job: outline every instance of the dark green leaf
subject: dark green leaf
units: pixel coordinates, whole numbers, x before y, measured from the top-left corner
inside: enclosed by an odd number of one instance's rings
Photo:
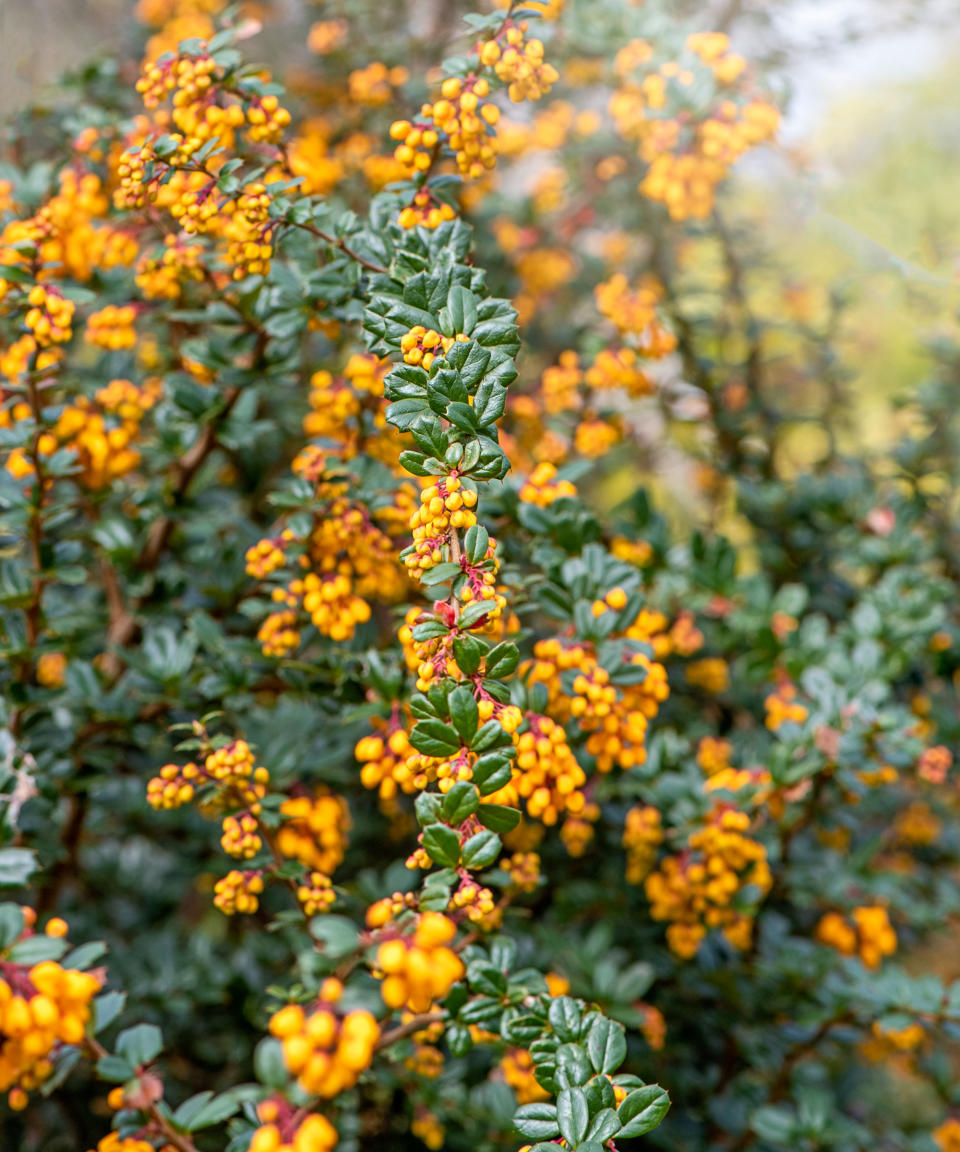
[[[435,863],[444,867],[456,868],[460,861],[460,839],[455,831],[445,825],[437,823],[427,826],[423,833],[423,848]]]
[[[623,1126],[619,1135],[624,1138],[643,1135],[659,1125],[669,1109],[670,1103],[667,1093],[658,1085],[647,1085],[629,1094],[619,1106],[617,1114]]]

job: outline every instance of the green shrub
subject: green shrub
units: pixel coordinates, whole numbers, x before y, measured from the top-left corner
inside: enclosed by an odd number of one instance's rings
[[[652,4],[538,2],[467,19],[467,34],[438,73],[439,44],[399,40],[374,64],[354,28],[386,19],[374,5],[314,24],[307,39],[323,66],[287,75],[291,97],[245,57],[251,19],[210,2],[141,2],[138,14],[155,28],[136,87],[112,61],[78,73],[61,108],[19,116],[0,178],[0,307],[3,704],[0,947],[0,1084],[9,1096],[4,1148],[114,1152],[325,1152],[329,1149],[621,1149],[638,1137],[673,1152],[960,1148],[952,1058],[960,1024],[960,994],[919,947],[959,911],[957,804],[951,766],[960,728],[957,346],[930,346],[931,378],[904,397],[910,433],[884,453],[859,448],[842,429],[848,382],[833,341],[848,301],[783,290],[761,231],[723,184],[733,162],[774,136],[778,115],[766,82],[717,34],[687,27]],[[813,468],[798,472],[789,448],[801,428],[823,441]],[[670,470],[700,481],[692,503],[658,482]]]

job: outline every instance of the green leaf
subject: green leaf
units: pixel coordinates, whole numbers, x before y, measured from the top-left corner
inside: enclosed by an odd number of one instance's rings
[[[574,1149],[585,1136],[590,1122],[589,1108],[582,1088],[576,1086],[562,1089],[557,1097],[557,1118],[561,1135]]]
[[[469,1027],[462,1024],[452,1023],[447,1028],[445,1032],[445,1039],[452,1055],[458,1058],[465,1056],[473,1048],[473,1039]]]
[[[39,1090],[42,1096],[49,1097],[63,1085],[72,1071],[83,1059],[84,1053],[80,1047],[70,1047],[66,1046],[60,1048],[54,1058],[55,1064],[55,1070],[51,1076],[45,1079]]]
[[[446,415],[449,421],[461,431],[470,432],[481,426],[474,408],[467,404],[459,402],[452,402],[447,406]]]
[[[460,862],[460,840],[458,834],[451,828],[443,824],[437,823],[426,827],[423,832],[423,848],[435,863],[443,867],[456,868]]]
[[[459,1012],[459,1017],[464,1023],[487,1026],[492,1024],[500,1019],[503,1009],[499,999],[485,996],[478,996],[465,1005]]]
[[[478,869],[486,867],[494,863],[500,853],[502,845],[499,836],[490,830],[486,829],[470,837],[464,845],[462,852],[463,866],[470,869]]]
[[[215,1095],[212,1091],[206,1090],[187,1099],[173,1113],[172,1120],[175,1125],[184,1131],[193,1131],[192,1122],[195,1116],[201,1113],[204,1107]]]
[[[477,960],[468,965],[467,972],[467,979],[471,989],[485,995],[502,998],[507,990],[507,979],[503,972],[492,965],[483,960]]]
[[[756,1109],[750,1117],[750,1126],[762,1140],[772,1143],[794,1142],[797,1135],[797,1118],[791,1110],[782,1106],[767,1105]]]
[[[762,1140],[768,1140],[772,1144],[793,1143],[796,1138],[796,1115],[788,1108],[775,1105],[766,1105],[753,1113],[750,1117],[750,1126]]]
[[[504,1012],[501,1024],[501,1034],[504,1040],[511,1044],[523,1047],[527,1046],[542,1033],[542,1021],[537,1017],[530,1014],[524,1014],[520,1009],[510,1008]]]
[[[356,951],[358,939],[358,930],[356,924],[347,917],[336,915],[325,914],[316,916],[310,921],[309,930],[312,938],[322,945],[323,954],[335,962]]]
[[[97,1073],[102,1079],[112,1082],[123,1083],[133,1078],[136,1074],[136,1070],[127,1059],[116,1055],[106,1055],[98,1061],[96,1067]]]
[[[120,1032],[116,1044],[116,1051],[136,1068],[146,1065],[153,1061],[163,1048],[162,1034],[159,1028],[150,1024],[140,1024]]]
[[[448,562],[437,565],[427,570],[421,578],[421,583],[428,586],[439,583],[446,583],[460,574],[462,570],[458,564]],[[440,625],[441,631],[434,635],[445,635],[451,630],[439,621],[435,622]],[[426,639],[427,637],[415,634],[416,639]]]
[[[458,666],[465,675],[471,676],[479,672],[480,664],[487,651],[487,646],[484,642],[473,636],[458,636],[453,642],[453,651]],[[474,604],[467,607],[474,607]]]
[[[582,1086],[588,1083],[592,1074],[591,1066],[584,1050],[578,1043],[566,1043],[559,1046],[556,1052],[556,1069],[555,1076],[558,1087]]]
[[[437,793],[421,792],[415,800],[415,810],[420,827],[437,822],[440,818],[446,799]],[[454,788],[460,786],[455,784]]]
[[[448,823],[455,826],[460,824],[477,810],[479,802],[477,791],[473,783],[466,781],[458,781],[450,790],[443,799],[442,809],[443,819]]]
[[[618,1107],[617,1114],[623,1126],[620,1133],[621,1138],[633,1137],[643,1135],[659,1125],[669,1110],[670,1104],[669,1095],[657,1084],[645,1086],[629,1094]]]
[[[289,1080],[289,1076],[283,1054],[281,1042],[273,1037],[265,1037],[257,1046],[254,1053],[254,1069],[257,1079],[268,1088],[275,1090],[285,1087]]]
[[[492,648],[487,655],[485,663],[485,676],[494,679],[503,679],[513,674],[518,667],[520,656],[518,646],[506,640]]]
[[[0,950],[7,948],[17,937],[23,929],[23,912],[21,906],[10,902],[0,903]]]
[[[448,868],[431,874],[425,879],[418,906],[423,910],[445,911],[449,905],[453,884],[457,877],[456,871]]]
[[[479,720],[478,706],[472,690],[465,685],[460,685],[452,691],[448,697],[448,703],[451,719],[463,744],[469,745],[478,728]]]
[[[538,1140],[560,1135],[557,1106],[545,1102],[522,1105],[514,1114],[513,1122],[520,1135],[527,1138]]]
[[[461,334],[470,335],[477,323],[477,310],[475,298],[469,290],[460,285],[453,285],[450,289],[445,310],[450,330],[443,334],[450,336]]]
[[[44,935],[35,935],[25,939],[21,939],[10,948],[7,957],[11,962],[22,965],[31,965],[48,960],[61,960],[69,948],[67,942],[61,938],[48,937]]]
[[[491,962],[503,972],[508,972],[513,968],[517,955],[517,943],[512,937],[499,935],[488,940]]]
[[[196,1131],[222,1123],[238,1112],[245,1100],[254,1098],[260,1093],[253,1085],[239,1085],[212,1098],[210,1093],[202,1093],[185,1102],[173,1118],[189,1131]],[[185,1106],[205,1096],[207,1100],[199,1108],[195,1107],[188,1123],[184,1123],[178,1119]]]
[[[512,775],[511,763],[502,753],[493,753],[479,758],[473,768],[473,781],[476,785],[481,795],[490,795],[509,783]]]
[[[494,832],[502,834],[510,831],[519,824],[521,816],[519,810],[508,806],[492,804],[479,804],[477,811],[478,818],[484,826]]]
[[[420,477],[425,477],[430,474],[423,465],[426,458],[425,455],[407,450],[401,453],[399,457],[399,463],[405,470],[414,475]]]
[[[436,618],[422,620],[413,626],[412,632],[414,640],[420,642],[445,636],[449,633],[449,628]]]
[[[459,624],[461,628],[473,628],[477,626],[489,616],[491,611],[491,601],[479,599],[470,603],[460,610]],[[484,645],[482,655],[486,653],[488,645]],[[477,639],[471,635],[470,639]]]
[[[464,536],[463,551],[470,563],[475,565],[484,560],[489,544],[489,535],[486,529],[479,525],[475,525],[468,529]]]
[[[587,1052],[594,1069],[599,1073],[613,1072],[626,1058],[627,1049],[623,1026],[601,1016],[592,1025],[587,1037]]]
[[[461,743],[459,738],[451,726],[439,720],[419,720],[411,732],[410,743],[423,754],[440,758],[445,758],[459,751]]]
[[[19,886],[25,884],[28,879],[37,869],[35,853],[28,848],[9,847],[0,849],[0,886]]]
[[[500,419],[505,409],[507,390],[501,384],[488,379],[483,381],[477,390],[473,408],[477,424],[482,427],[493,423]]]
[[[92,1031],[94,1035],[98,1034],[115,1022],[123,1011],[126,1003],[126,993],[121,991],[111,991],[97,996],[93,1002],[93,1014]]]
[[[62,967],[79,970],[87,970],[107,953],[107,944],[102,941],[90,941],[70,951],[61,961]]]
[[[619,1132],[621,1127],[621,1122],[615,1111],[610,1108],[604,1108],[594,1116],[586,1134],[589,1141],[595,1141],[602,1144]]]
[[[490,719],[480,728],[471,742],[470,747],[472,751],[479,753],[490,751],[498,747],[512,746],[513,742],[511,736],[505,731],[497,720]]]
[[[572,1042],[579,1039],[582,1017],[581,1008],[577,1001],[568,996],[552,997],[548,1011],[548,1019],[553,1030],[561,1041]]]

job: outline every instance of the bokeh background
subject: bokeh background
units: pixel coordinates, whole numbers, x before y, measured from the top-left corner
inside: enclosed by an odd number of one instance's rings
[[[676,7],[704,28],[728,28],[736,48],[765,69],[785,111],[778,148],[761,150],[737,166],[740,211],[756,217],[780,268],[789,268],[793,298],[811,309],[829,292],[848,292],[851,302],[836,344],[851,374],[849,434],[878,448],[898,430],[887,402],[924,372],[924,354],[916,337],[946,321],[957,305],[960,265],[960,113],[955,82],[960,64],[960,7],[952,0],[690,0]],[[61,75],[99,56],[133,61],[143,45],[145,0],[0,0],[0,119],[28,106],[64,99],[54,86]],[[411,38],[424,47],[425,59],[439,59],[439,45],[455,44],[464,5],[452,0],[389,0],[381,5],[301,0],[273,0],[259,5],[264,24],[254,54],[282,72],[323,68],[305,44],[312,21],[348,16],[353,37],[362,37],[370,44],[370,59],[391,60]],[[815,464],[820,447],[816,428],[806,428],[790,441],[786,455],[800,468]]]

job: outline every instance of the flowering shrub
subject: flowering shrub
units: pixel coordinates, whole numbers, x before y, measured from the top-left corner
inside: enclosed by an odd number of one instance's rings
[[[0,770],[0,1086],[8,1094],[3,1147],[81,1152],[348,1152],[362,1147],[602,1152],[632,1145],[694,1150],[887,1149],[917,1152],[960,1147],[960,1097],[949,1063],[960,1028],[960,987],[924,968],[919,944],[960,910],[956,782],[960,671],[957,345],[938,343],[933,378],[907,396],[912,429],[882,460],[849,455],[836,429],[845,394],[829,345],[845,302],[837,295],[812,313],[786,298],[751,222],[733,218],[724,186],[737,159],[774,139],[779,114],[769,87],[719,29],[685,28],[652,5],[534,3],[463,15],[458,54],[440,64],[436,41],[372,61],[355,31],[374,10],[315,21],[303,37],[316,65],[278,81],[245,58],[257,21],[214,0],[139,0],[145,52],[136,81],[104,63],[73,79],[73,99],[48,117],[21,116],[0,178],[1,624],[4,730]],[[699,513],[651,501],[639,475],[660,450],[699,478]],[[798,476],[783,447],[798,408],[829,432],[817,469]]]

